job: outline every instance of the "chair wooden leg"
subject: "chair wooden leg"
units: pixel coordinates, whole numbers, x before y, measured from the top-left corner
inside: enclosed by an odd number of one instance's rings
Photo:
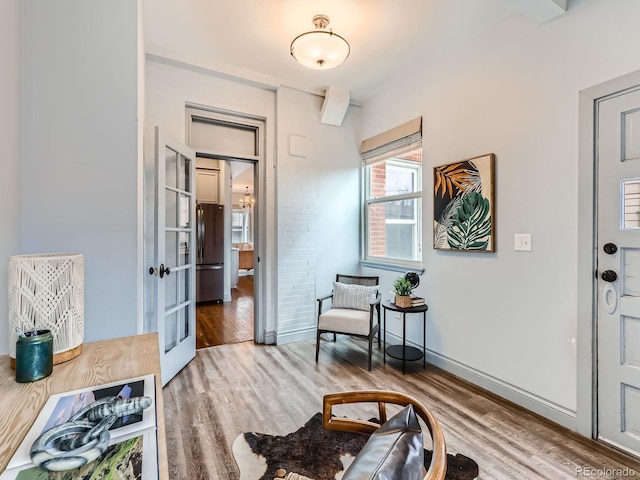
[[[319,352],[320,336],[320,332],[318,329],[317,333],[316,346],[316,354],[315,359],[316,363],[318,362]]]
[[[371,371],[372,365],[372,350],[373,338],[372,334],[369,338],[368,358],[368,371]]]
[[[337,341],[336,334],[337,333],[333,333],[333,341],[335,342]]]

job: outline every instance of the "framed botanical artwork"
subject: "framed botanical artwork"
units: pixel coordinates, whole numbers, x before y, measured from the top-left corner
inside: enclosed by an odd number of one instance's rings
[[[434,167],[434,249],[445,250],[483,252],[495,252],[494,183],[494,163],[495,155],[491,153],[457,162]]]

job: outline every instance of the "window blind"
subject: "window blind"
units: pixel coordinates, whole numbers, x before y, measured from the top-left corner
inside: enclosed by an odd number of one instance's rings
[[[365,164],[370,164],[390,157],[390,156],[402,154],[415,148],[422,142],[422,115],[412,120],[387,131],[365,140],[361,143],[360,152],[363,160]]]

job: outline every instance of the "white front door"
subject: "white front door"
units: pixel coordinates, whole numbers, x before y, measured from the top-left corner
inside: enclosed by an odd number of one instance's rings
[[[195,268],[196,256],[195,233],[195,157],[191,148],[174,141],[167,143],[156,126],[155,137],[156,184],[155,227],[155,263],[153,271],[157,282],[157,324],[160,346],[162,378],[163,385],[173,378],[195,355]]]
[[[597,305],[597,365],[598,439],[634,453],[640,453],[640,89],[609,97],[598,102],[597,127]]]

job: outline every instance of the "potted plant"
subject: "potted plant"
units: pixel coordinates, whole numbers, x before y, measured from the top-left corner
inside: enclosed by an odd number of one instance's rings
[[[411,293],[414,287],[410,281],[403,276],[396,278],[393,284],[393,292],[395,295],[395,303],[397,307],[403,308],[407,308],[411,306]]]

